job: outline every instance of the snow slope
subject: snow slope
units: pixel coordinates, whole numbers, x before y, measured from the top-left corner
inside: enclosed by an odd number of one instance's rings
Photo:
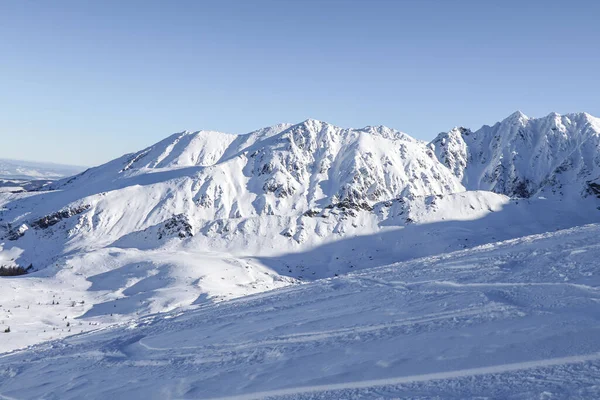
[[[284,286],[343,274],[404,260],[444,253],[517,237],[572,227],[592,221],[600,222],[600,212],[591,206],[566,209],[563,202],[548,200],[513,200],[488,192],[464,192],[439,198],[434,196],[414,200],[409,207],[399,202],[370,211],[363,210],[354,217],[343,221],[348,227],[347,231],[337,234],[338,240],[326,240],[313,232],[300,248],[288,245],[297,242],[279,234],[282,224],[290,221],[274,217],[265,217],[244,221],[241,228],[234,227],[228,233],[201,234],[183,240],[176,238],[156,248],[151,235],[157,232],[146,232],[148,238],[141,236],[129,237],[120,244],[103,248],[73,251],[53,262],[49,267],[25,276],[2,279],[0,330],[10,326],[12,332],[0,341],[0,353],[40,342],[158,312],[194,308],[203,303],[226,300]],[[0,250],[0,264],[19,259],[23,250],[13,247]],[[307,219],[306,226],[315,232],[330,226],[329,218],[313,217]],[[259,236],[251,229],[243,231],[248,221],[260,224]],[[43,251],[44,245],[42,241],[38,245]]]
[[[192,399],[224,398],[235,399],[273,398],[315,399],[326,398],[507,398],[511,399],[552,398],[596,398],[600,396],[600,324],[600,296],[598,270],[600,224],[536,235],[415,260],[259,294],[217,304],[205,304],[195,311],[157,315],[0,356],[0,398],[169,398]]]

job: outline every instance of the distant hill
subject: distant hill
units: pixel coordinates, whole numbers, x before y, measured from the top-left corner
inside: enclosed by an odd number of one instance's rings
[[[51,180],[58,179],[74,175],[79,173],[86,169],[86,167],[48,163],[36,162],[19,160],[5,159],[0,159],[0,179],[39,180]]]

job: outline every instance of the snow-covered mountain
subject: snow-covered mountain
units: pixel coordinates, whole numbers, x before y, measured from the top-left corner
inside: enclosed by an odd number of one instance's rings
[[[536,119],[527,117],[522,112],[516,112],[504,120],[492,126],[485,126],[474,132],[465,128],[455,128],[449,132],[440,134],[431,144],[439,160],[451,170],[468,190],[488,190],[512,196],[529,197],[542,194],[546,196],[553,195],[583,197],[590,195],[600,196],[600,120],[585,113],[561,115],[553,113],[545,117]]]
[[[357,270],[600,221],[595,187],[600,157],[598,120],[584,113],[531,119],[516,113],[501,123],[474,132],[459,127],[427,143],[383,126],[347,129],[311,119],[295,125],[282,124],[241,135],[205,131],[177,133],[150,147],[48,185],[41,190],[0,194],[0,265],[31,266],[36,271],[25,278],[6,279],[16,284],[2,288],[3,304],[30,304],[33,298],[41,299],[31,309],[13,308],[10,316],[15,332],[27,325],[33,335],[12,335],[0,345],[0,351],[66,335],[69,331],[49,329],[61,325],[56,316],[81,317],[101,326],[129,320],[133,317],[247,295],[304,281],[336,276]],[[43,316],[30,324],[33,308]]]
[[[145,184],[169,180],[187,180],[186,200],[190,200],[187,211],[193,212],[196,217],[208,219],[250,217],[260,215],[295,215],[299,212],[342,202],[359,204],[366,201],[370,203],[398,198],[452,193],[465,190],[454,176],[437,161],[425,144],[405,134],[382,126],[359,129],[343,129],[313,119],[293,126],[285,124],[263,129],[246,135],[234,135],[204,131],[179,133],[133,155],[128,155],[68,180],[57,183],[56,188],[64,189],[79,188],[83,185],[108,191],[136,183]]]
[[[284,243],[284,247],[304,242],[319,242],[329,237],[377,223],[394,208],[398,217],[411,200],[428,196],[440,196],[465,191],[458,179],[436,159],[426,143],[414,139],[403,133],[384,127],[369,127],[362,129],[342,129],[319,121],[309,120],[296,125],[280,125],[239,136],[205,131],[179,133],[135,154],[127,155],[73,177],[59,181],[49,187],[52,191],[10,199],[0,216],[6,223],[4,236],[39,249],[39,238],[60,240],[62,244],[49,251],[41,250],[31,258],[23,257],[26,263],[45,264],[68,243],[71,249],[100,248],[113,244],[124,247],[153,247],[174,237],[185,238],[197,235],[220,240],[227,250],[249,246],[251,255],[265,243],[256,240],[256,235]],[[355,220],[360,212],[369,222]],[[244,243],[250,236],[252,243]]]
[[[177,133],[150,147],[50,185],[51,191],[9,199],[0,215],[5,224],[4,237],[17,237],[20,243],[58,236],[73,249],[100,248],[113,244],[128,247],[155,247],[155,241],[165,242],[174,237],[186,238],[198,235],[222,241],[218,249],[248,248],[248,255],[265,246],[255,235],[285,243],[284,247],[306,242],[319,242],[350,233],[372,231],[386,219],[388,226],[414,222],[409,214],[412,207],[427,196],[442,197],[470,190],[483,190],[514,197],[531,197],[537,193],[555,198],[563,196],[583,198],[600,192],[597,182],[600,172],[600,121],[586,114],[552,115],[539,119],[530,119],[518,112],[499,123],[474,132],[460,127],[441,135],[429,144],[412,138],[404,133],[382,126],[359,129],[344,129],[311,119],[295,125],[282,124],[241,135],[205,131]],[[23,261],[40,264],[39,256],[28,258]],[[492,203],[502,202],[490,193],[486,195]],[[60,254],[62,245],[54,248]]]

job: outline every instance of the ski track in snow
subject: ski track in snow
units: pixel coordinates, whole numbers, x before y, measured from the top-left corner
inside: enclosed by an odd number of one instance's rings
[[[519,363],[508,364],[444,372],[427,374],[366,381],[350,382],[339,384],[335,384],[306,387],[301,387],[270,391],[253,393],[235,396],[213,398],[209,400],[250,400],[270,398],[286,396],[295,396],[323,392],[341,392],[351,390],[370,389],[379,387],[399,385],[409,383],[427,382],[433,380],[445,380],[489,374],[500,374],[537,368],[546,368],[556,366],[600,360],[600,352],[586,355],[555,358]],[[343,393],[328,393],[327,396],[332,397],[342,396]]]

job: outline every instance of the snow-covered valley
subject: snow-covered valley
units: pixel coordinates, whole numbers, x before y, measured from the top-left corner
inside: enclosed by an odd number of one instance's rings
[[[0,266],[30,268],[26,275],[0,277],[0,357],[0,398],[81,397],[147,398],[278,397],[308,398],[437,397],[598,397],[598,355],[597,238],[600,221],[600,120],[584,113],[531,119],[517,112],[501,122],[475,131],[457,127],[428,143],[383,126],[347,130],[316,120],[272,126],[242,136],[206,131],[177,133],[150,147],[70,177],[15,193],[0,190]]]

